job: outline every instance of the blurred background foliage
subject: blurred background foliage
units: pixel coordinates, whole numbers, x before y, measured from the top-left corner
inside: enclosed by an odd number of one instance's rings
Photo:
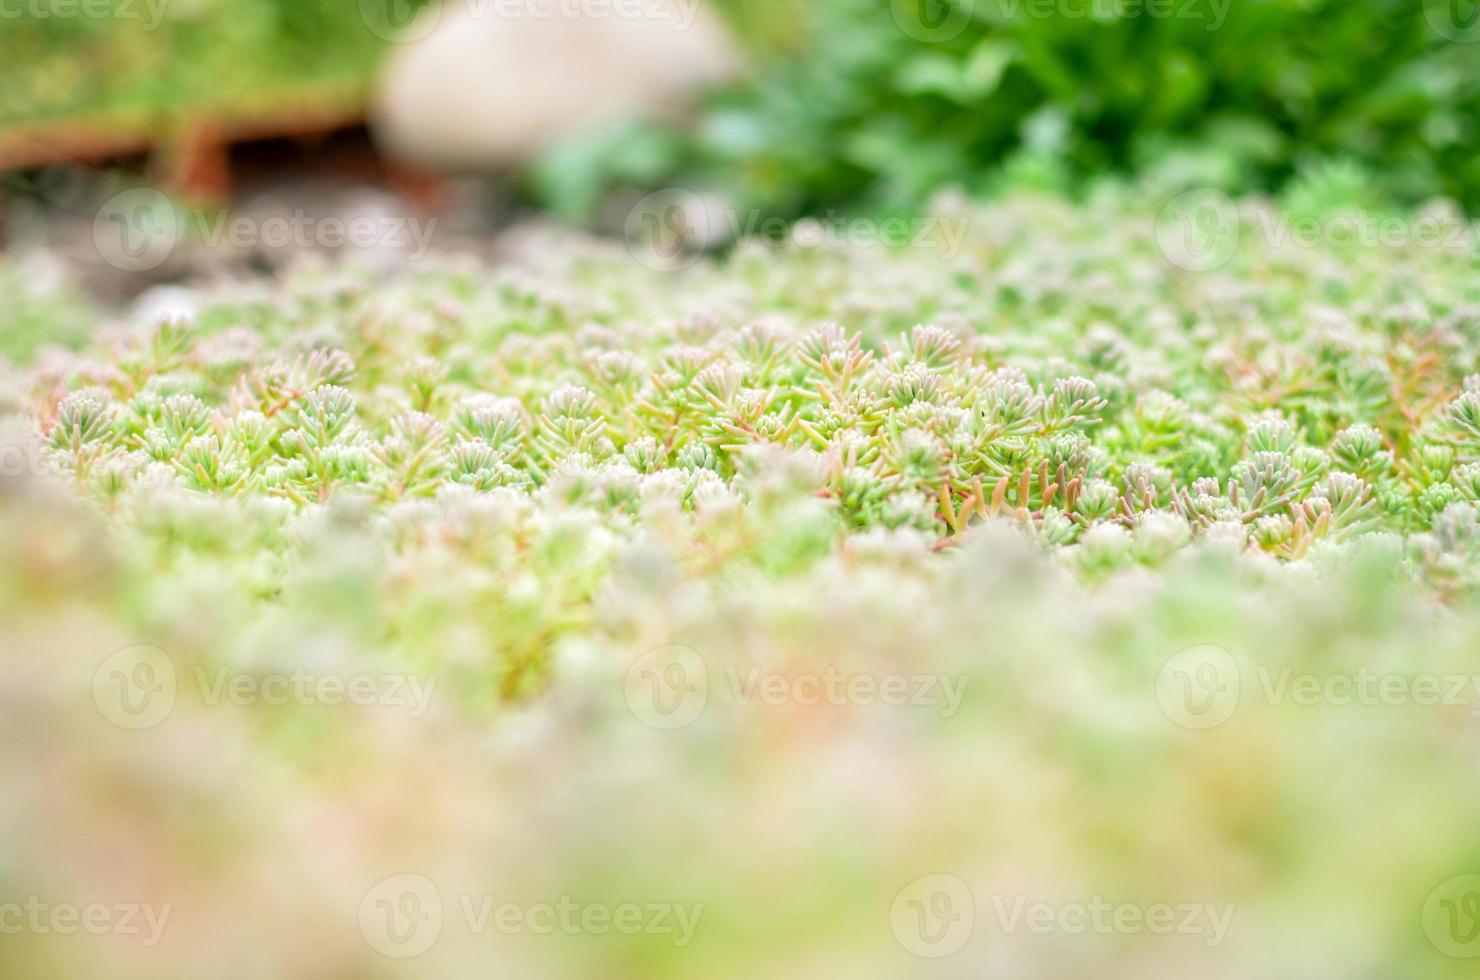
[[[0,295],[4,295],[4,308],[0,312],[0,360],[22,365],[30,362],[37,353],[47,347],[75,348],[80,346],[93,334],[95,314],[82,297],[65,287],[65,274],[54,264],[36,256],[24,261],[0,264]]]
[[[742,85],[714,97],[693,129],[634,125],[562,148],[542,162],[533,184],[541,197],[569,216],[586,215],[613,186],[678,183],[717,189],[739,205],[792,216],[836,206],[907,211],[940,186],[955,185],[979,194],[1025,185],[1076,194],[1102,176],[1143,175],[1153,186],[1214,185],[1236,192],[1278,190],[1298,180],[1306,197],[1363,195],[1405,205],[1443,194],[1474,210],[1480,200],[1480,44],[1449,41],[1425,15],[1423,0],[1175,0],[1160,8],[1178,16],[1151,16],[1140,0],[1053,0],[1051,17],[1027,0],[881,0],[768,1],[727,0],[725,6],[756,53],[756,69]]]
[[[746,80],[713,95],[689,125],[631,124],[561,146],[534,163],[521,186],[537,201],[574,220],[589,219],[613,192],[677,184],[714,190],[735,205],[790,216],[834,208],[904,212],[944,185],[984,194],[1023,185],[1082,195],[1099,177],[1139,175],[1159,188],[1208,183],[1236,192],[1282,189],[1296,179],[1307,192],[1408,204],[1445,194],[1474,212],[1480,196],[1480,44],[1451,41],[1425,15],[1424,0],[1158,0],[1159,17],[1140,0],[1051,0],[1048,17],[1037,0],[715,0],[753,62]],[[34,17],[6,20],[0,33],[0,130],[13,123],[108,115],[174,114],[329,86],[367,93],[387,44],[366,26],[359,2],[336,0],[110,0],[138,11],[136,19]],[[155,31],[138,29],[162,1],[164,17]]]
[[[146,118],[225,106],[319,86],[341,86],[350,91],[367,92],[386,44],[365,26],[357,0],[87,0],[92,7],[106,2],[115,16],[23,16],[0,20],[0,125],[100,117]],[[43,5],[66,0],[26,0]],[[425,0],[403,0],[414,7]]]

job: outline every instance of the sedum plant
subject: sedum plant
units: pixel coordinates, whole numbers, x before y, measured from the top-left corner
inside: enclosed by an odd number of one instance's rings
[[[116,507],[136,484],[313,506],[352,497],[384,508],[462,488],[516,493],[538,506],[576,507],[617,528],[631,525],[651,498],[670,498],[689,514],[724,498],[754,502],[755,482],[785,458],[832,536],[906,526],[946,549],[992,519],[1021,523],[1049,548],[1073,548],[1087,530],[1110,523],[1134,535],[1149,518],[1183,523],[1189,542],[1217,525],[1247,547],[1288,559],[1365,532],[1423,535],[1450,505],[1474,499],[1472,464],[1480,464],[1480,376],[1472,342],[1479,320],[1470,254],[1410,247],[1340,253],[1247,243],[1228,269],[1194,274],[1165,261],[1147,224],[1115,201],[1080,210],[1026,197],[1013,203],[937,216],[967,229],[964,250],[943,260],[936,241],[899,251],[746,245],[728,259],[679,273],[646,272],[592,244],[566,245],[555,274],[518,268],[482,275],[453,263],[420,265],[384,289],[350,271],[306,270],[271,298],[223,299],[194,323],[139,324],[106,333],[77,355],[51,354],[20,379],[18,399],[51,467],[97,501]]]
[[[1111,196],[1081,207],[1025,196],[980,209],[943,201],[936,219],[965,229],[959,252],[749,244],[675,272],[649,269],[612,244],[535,234],[499,269],[445,256],[384,273],[306,265],[280,282],[221,286],[190,321],[101,323],[77,350],[49,349],[3,370],[0,475],[0,772],[4,839],[36,843],[0,853],[0,894],[172,907],[159,943],[21,931],[0,946],[15,975],[206,976],[226,957],[243,977],[478,975],[491,964],[518,976],[937,976],[941,967],[974,974],[1245,977],[1297,972],[1314,956],[1327,976],[1456,980],[1471,973],[1464,922],[1480,809],[1472,772],[1480,554],[1479,298],[1473,255],[1412,247],[1304,249],[1247,236],[1225,267],[1196,273],[1167,261],[1143,205]],[[556,906],[680,905],[698,923],[682,944],[674,931],[498,928],[480,909]],[[1216,909],[1217,930],[1037,932],[1000,917],[1030,908]],[[972,896],[963,945],[943,953],[910,924],[942,873]],[[166,704],[146,725],[105,701],[121,655],[144,706]],[[280,701],[230,694],[297,678],[335,682]],[[387,909],[409,913],[405,929],[376,931]],[[361,680],[376,698],[344,703]]]

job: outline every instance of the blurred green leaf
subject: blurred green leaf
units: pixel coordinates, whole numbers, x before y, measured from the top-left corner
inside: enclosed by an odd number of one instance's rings
[[[1081,193],[1111,173],[1209,181],[1232,192],[1276,191],[1316,160],[1354,161],[1399,204],[1448,195],[1474,211],[1480,203],[1480,44],[1451,41],[1435,29],[1414,0],[1371,0],[1359,4],[1240,0],[1226,7],[1208,0],[1180,0],[1172,18],[1129,5],[1114,17],[1042,16],[1027,4],[980,3],[932,18],[909,0],[883,5],[865,0],[817,0],[807,5],[804,48],[789,53],[774,45],[763,51],[752,79],[718,95],[694,132],[680,131],[672,168],[658,183],[702,182],[734,196],[737,204],[791,216],[820,208],[896,208],[903,194],[927,197],[940,185],[975,187],[1013,185],[1022,174]],[[724,4],[752,41],[778,32],[758,30],[758,0],[729,0]],[[602,176],[607,190],[628,182],[610,166]]]

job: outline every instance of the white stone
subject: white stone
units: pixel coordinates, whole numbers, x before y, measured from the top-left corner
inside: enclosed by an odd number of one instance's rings
[[[462,0],[427,9],[408,29],[383,72],[374,113],[377,139],[392,157],[443,170],[481,172],[518,163],[556,141],[638,117],[673,118],[692,106],[704,89],[736,75],[739,61],[722,24],[700,0]]]

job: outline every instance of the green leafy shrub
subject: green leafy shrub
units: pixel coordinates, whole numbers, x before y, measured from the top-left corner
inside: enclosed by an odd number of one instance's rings
[[[1369,178],[1377,193],[1405,204],[1444,194],[1473,210],[1480,205],[1480,146],[1472,122],[1480,108],[1480,43],[1449,25],[1448,4],[1401,0],[1348,3],[1283,0],[1178,0],[1174,3],[1085,0],[825,0],[772,10],[806,39],[799,52],[764,55],[751,81],[715,99],[689,134],[640,125],[555,152],[544,165],[535,186],[568,213],[580,214],[609,186],[678,184],[719,190],[739,205],[792,216],[832,208],[910,210],[941,185],[956,184],[976,193],[1023,185],[1082,194],[1086,183],[1110,173],[1152,173],[1156,187],[1202,183],[1238,192],[1279,189],[1332,161]]]

